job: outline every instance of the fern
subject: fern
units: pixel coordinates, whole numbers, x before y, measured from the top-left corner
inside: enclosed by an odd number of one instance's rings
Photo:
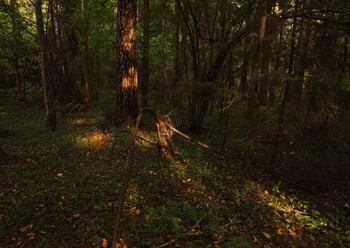
[[[183,212],[186,218],[190,220],[191,222],[196,223],[194,222],[198,221],[198,217],[197,213],[196,208],[195,208],[191,205],[190,205],[187,203],[185,203],[183,207]]]

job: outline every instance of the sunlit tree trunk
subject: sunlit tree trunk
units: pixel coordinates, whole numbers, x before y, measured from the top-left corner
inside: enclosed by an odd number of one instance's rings
[[[54,97],[54,85],[52,81],[48,80],[47,55],[47,48],[45,39],[45,35],[43,23],[42,6],[41,8],[42,2],[41,0],[35,0],[34,2],[36,18],[37,34],[37,42],[39,47],[40,65],[41,72],[42,82],[44,93],[44,100],[46,116],[46,120],[48,125],[51,130],[56,130],[56,105]]]
[[[117,23],[117,74],[117,91],[116,112],[119,118],[116,122],[123,123],[136,120],[138,112],[137,91],[137,64],[136,41],[136,22],[137,0],[118,0]]]
[[[88,37],[86,24],[85,11],[87,0],[81,0],[81,6],[82,26],[82,45],[83,65],[83,72],[85,87],[85,102],[90,103],[92,99],[91,94],[92,93],[91,86],[89,68],[89,63],[88,42]]]

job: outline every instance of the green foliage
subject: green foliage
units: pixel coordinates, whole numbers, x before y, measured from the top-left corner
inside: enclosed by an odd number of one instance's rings
[[[221,247],[226,248],[252,248],[257,247],[254,243],[246,238],[247,237],[241,236],[235,236],[237,237],[230,238],[228,241],[221,245]]]
[[[145,209],[145,213],[147,217],[147,221],[143,224],[144,229],[145,227],[145,232],[150,233],[148,234],[156,236],[163,235],[166,233],[175,234],[175,235],[180,233],[185,230],[183,226],[180,222],[177,216],[173,213],[164,207],[155,207],[157,208],[150,207],[146,207]]]
[[[202,247],[212,244],[217,244],[221,247],[292,247],[307,247],[313,244],[323,247],[345,247],[349,239],[348,211],[347,202],[326,202],[286,189],[284,183],[272,180],[256,181],[250,180],[242,181],[238,179],[239,165],[182,140],[176,135],[173,141],[179,153],[168,160],[160,159],[156,145],[156,133],[152,131],[141,131],[137,144],[135,164],[124,210],[122,237],[126,244],[138,247],[159,245],[176,238],[174,245],[185,247]],[[0,142],[5,152],[13,156],[5,160],[0,169],[1,195],[0,208],[5,210],[1,213],[1,245],[6,247],[21,241],[28,247],[74,247],[78,245],[84,247],[101,246],[105,239],[110,241],[115,213],[120,196],[122,182],[125,174],[126,157],[125,148],[129,145],[130,132],[126,130],[116,129],[111,126],[104,131],[110,135],[109,146],[98,151],[94,150],[86,143],[103,122],[107,122],[105,115],[114,104],[112,92],[107,92],[101,98],[99,105],[84,112],[67,113],[65,118],[59,118],[59,127],[56,133],[43,132],[44,122],[37,122],[44,113],[44,109],[30,103],[13,104],[15,99],[7,99],[3,104],[7,114],[0,124]]]

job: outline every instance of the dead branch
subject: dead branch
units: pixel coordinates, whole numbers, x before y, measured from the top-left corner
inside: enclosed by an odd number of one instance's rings
[[[173,243],[179,239],[186,236],[192,236],[207,233],[222,229],[228,226],[239,223],[242,221],[237,221],[235,222],[231,221],[223,225],[216,228],[208,229],[210,230],[202,231],[192,232],[192,230],[196,228],[201,220],[201,217],[196,224],[188,231],[186,233],[180,234],[180,236],[174,239],[159,246],[155,247],[156,248],[161,248],[169,245],[169,244]],[[235,213],[237,214],[233,217],[236,218],[238,214],[239,213]]]
[[[224,153],[209,146],[193,139],[190,137],[184,134],[175,128],[168,124],[169,123],[164,122],[165,124],[166,125],[172,129],[173,131],[187,139],[201,146],[214,152],[229,158],[235,159],[243,161],[243,158],[237,157],[237,156],[225,153]]]

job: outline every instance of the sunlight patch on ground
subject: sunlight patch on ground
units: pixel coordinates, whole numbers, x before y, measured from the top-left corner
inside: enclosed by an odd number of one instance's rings
[[[82,136],[77,137],[75,140],[75,144],[79,147],[88,149],[92,151],[99,151],[103,149],[105,149],[112,146],[112,140],[114,140],[113,136],[112,138],[108,133],[103,133],[102,131],[98,130],[93,132],[92,132]]]
[[[99,121],[95,118],[78,118],[80,119],[76,119],[72,120],[72,124],[75,125],[84,125],[91,124],[95,124]]]

